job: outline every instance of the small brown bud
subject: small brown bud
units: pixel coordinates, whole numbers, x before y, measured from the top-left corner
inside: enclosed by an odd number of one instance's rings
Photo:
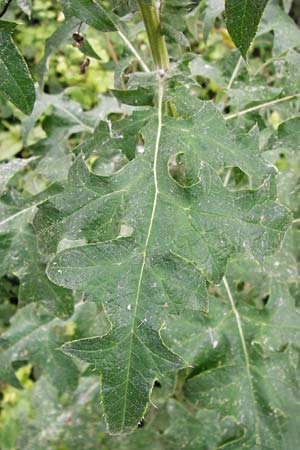
[[[90,60],[88,57],[87,60],[86,58],[80,66],[80,71],[81,75],[84,75],[86,72],[87,67],[90,65]]]

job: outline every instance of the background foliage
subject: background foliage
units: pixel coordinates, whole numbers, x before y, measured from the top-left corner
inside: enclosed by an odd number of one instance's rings
[[[68,280],[68,274],[48,271],[49,279],[44,270],[57,249],[72,257],[72,245],[106,241],[117,236],[130,236],[131,227],[119,223],[123,206],[112,184],[110,202],[103,202],[101,178],[116,174],[123,167],[127,170],[126,184],[138,173],[143,175],[143,165],[128,175],[128,167],[133,167],[144,148],[140,132],[154,148],[155,128],[151,120],[157,103],[156,80],[151,73],[144,72],[117,32],[101,32],[80,22],[73,9],[67,22],[68,1],[12,1],[4,19],[18,22],[13,38],[27,62],[32,76],[42,89],[35,90],[37,99],[32,113],[1,96],[0,111],[0,201],[0,387],[1,391],[0,440],[2,450],[138,449],[296,449],[299,441],[299,271],[299,172],[300,39],[298,3],[289,1],[269,1],[245,63],[226,30],[223,1],[189,2],[164,1],[161,8],[162,25],[172,62],[167,91],[178,116],[188,118],[184,125],[199,133],[195,137],[201,156],[208,164],[201,174],[208,184],[211,179],[219,186],[210,199],[217,212],[225,208],[238,218],[232,229],[218,231],[219,242],[230,238],[239,254],[230,257],[225,282],[221,282],[224,262],[234,250],[224,251],[212,269],[207,262],[205,277],[197,280],[174,262],[160,266],[165,292],[179,292],[189,305],[179,316],[174,313],[185,308],[178,304],[166,315],[161,335],[165,344],[180,357],[172,362],[177,371],[164,373],[154,382],[149,409],[134,433],[121,437],[108,435],[100,413],[98,376],[88,358],[70,358],[66,353],[76,354],[79,349],[66,342],[107,334],[110,325],[102,308],[80,278]],[[145,31],[135,1],[101,2],[121,17],[122,29],[151,68],[151,56]],[[192,154],[189,159],[180,155],[170,161],[170,173],[180,186],[190,187],[198,177],[199,154]],[[192,138],[186,138],[176,119],[168,117],[168,131],[163,137],[164,149],[181,139],[181,151],[196,146]],[[250,33],[231,34],[244,56],[254,36]],[[255,245],[250,242],[251,229],[240,225],[250,210],[257,227]],[[76,48],[72,34],[79,30],[85,37],[85,47]],[[203,218],[195,220],[199,228],[210,230],[213,224]],[[166,214],[156,234],[166,239],[163,229],[171,218]],[[132,186],[132,199],[142,196],[140,186]],[[91,62],[84,74],[80,66],[88,56]],[[102,214],[100,227],[94,216],[96,206]],[[182,219],[175,208],[171,219],[179,224]],[[240,254],[243,245],[255,255]],[[278,247],[284,235],[283,243],[275,255],[267,256]],[[254,24],[258,24],[262,10],[258,9]],[[236,1],[227,1],[227,14]],[[184,292],[180,278],[189,281]],[[272,231],[266,236],[264,229],[271,224]],[[87,270],[84,278],[94,283]],[[83,216],[76,212],[84,204]],[[142,211],[144,197],[137,205]],[[201,114],[189,120],[200,109]],[[146,175],[141,184],[147,186]],[[166,289],[166,280],[173,281]],[[229,32],[233,25],[227,20]],[[192,96],[186,101],[187,90]],[[58,350],[64,344],[65,353]]]

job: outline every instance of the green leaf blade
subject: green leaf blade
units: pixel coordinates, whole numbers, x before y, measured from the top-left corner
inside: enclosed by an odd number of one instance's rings
[[[240,51],[243,57],[246,59],[247,52],[256,33],[264,10],[269,0],[225,0],[225,10],[227,27],[230,35],[233,41]]]
[[[35,93],[34,84],[25,61],[12,41],[11,34],[15,27],[15,24],[4,21],[0,21],[0,70],[1,94],[10,101],[25,114],[28,115],[32,112],[35,100]]]

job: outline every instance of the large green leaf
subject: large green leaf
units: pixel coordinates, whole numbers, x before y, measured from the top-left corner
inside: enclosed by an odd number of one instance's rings
[[[16,26],[14,23],[1,20],[0,23],[0,72],[1,94],[10,101],[25,114],[30,114],[33,108],[35,100],[35,95],[34,84],[25,61],[14,44],[11,36]]]
[[[81,236],[89,243],[64,250],[50,262],[47,274],[53,282],[69,288],[81,290],[92,299],[102,302],[113,329],[106,336],[71,342],[64,346],[64,351],[90,363],[101,372],[101,395],[105,416],[111,433],[131,431],[143,415],[154,380],[161,377],[163,373],[182,366],[182,361],[165,346],[160,338],[160,330],[169,314],[177,314],[186,309],[206,309],[206,291],[204,278],[217,283],[222,279],[227,261],[231,254],[247,252],[260,259],[277,249],[290,221],[288,212],[275,201],[276,194],[272,180],[272,171],[258,159],[242,161],[243,156],[233,152],[234,142],[220,117],[210,105],[180,97],[175,103],[178,110],[185,108],[187,118],[173,119],[162,114],[162,92],[159,99],[158,117],[151,117],[142,131],[144,148],[123,170],[109,177],[99,177],[88,173],[84,163],[79,160],[75,165],[81,184],[75,192],[79,200],[82,195],[84,204],[90,190],[90,200],[113,199],[120,204],[120,230],[113,239],[103,242],[102,228],[109,220],[106,216],[83,214],[84,227]],[[232,192],[225,188],[213,167],[219,170],[227,165],[240,166],[254,175],[253,164],[258,172],[262,170],[258,185],[262,182],[262,172],[267,177],[261,187],[253,191]],[[48,215],[47,219],[57,235],[70,230],[74,239],[79,237],[65,207],[71,203],[67,196],[61,195],[56,205],[60,211]],[[178,182],[174,178],[174,157],[179,171]],[[111,221],[115,216],[115,206],[111,214]]]
[[[225,0],[225,4],[226,22],[228,30],[233,41],[239,49],[245,59],[246,55],[251,43],[255,36],[264,10],[269,0]]]

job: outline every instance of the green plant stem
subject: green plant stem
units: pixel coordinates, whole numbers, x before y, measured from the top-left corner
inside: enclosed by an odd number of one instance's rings
[[[233,72],[229,82],[227,86],[228,91],[231,88],[238,74],[240,69],[243,62],[244,61],[242,56],[241,56],[238,61]]]
[[[223,187],[227,187],[228,184],[232,173],[232,168],[229,168],[227,172],[226,173],[226,174],[223,185],[225,186]]]
[[[299,98],[300,98],[300,93],[298,93],[293,95],[285,97],[272,101],[261,104],[241,111],[235,113],[229,114],[223,118],[227,121],[244,115],[250,112],[252,112],[265,108],[271,107],[277,104],[292,100]]]
[[[250,369],[250,359],[247,347],[246,341],[243,330],[242,323],[240,316],[235,304],[229,285],[225,276],[223,278],[223,283],[230,302],[233,313],[235,317],[239,333],[243,351],[244,355],[246,368],[248,379],[252,389],[251,390],[253,399],[253,403],[255,403],[255,399],[253,393],[253,386],[252,377]]]
[[[146,29],[152,54],[153,60],[157,68],[163,70],[168,70],[169,66],[169,60],[168,53],[164,37],[160,31],[160,22],[158,12],[154,0],[150,3],[145,4],[143,0],[137,0],[142,14]]]

